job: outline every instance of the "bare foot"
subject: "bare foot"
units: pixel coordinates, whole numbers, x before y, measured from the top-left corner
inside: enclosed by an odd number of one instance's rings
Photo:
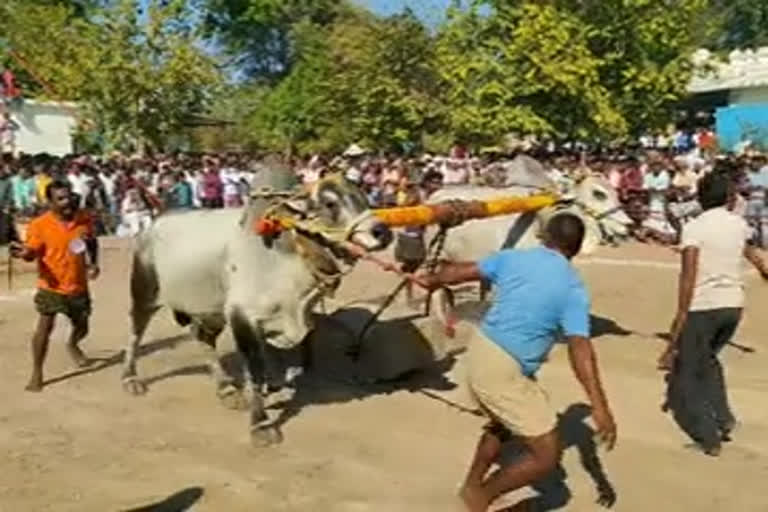
[[[467,512],[486,512],[488,508],[489,504],[485,497],[483,495],[481,489],[472,487],[466,485],[462,487],[459,493],[460,498],[464,502]]]
[[[86,367],[92,364],[93,361],[87,357],[85,355],[79,347],[75,345],[68,345],[67,348],[68,352],[74,363],[77,367],[82,368]]]
[[[41,375],[33,375],[25,388],[26,391],[33,392],[41,392],[43,388],[43,380]]]

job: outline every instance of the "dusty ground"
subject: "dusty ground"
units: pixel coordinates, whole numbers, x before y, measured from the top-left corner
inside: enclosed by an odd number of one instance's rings
[[[285,444],[259,452],[249,446],[246,414],[222,409],[216,401],[198,347],[173,325],[167,312],[158,316],[150,329],[139,372],[152,384],[149,395],[136,399],[123,394],[119,381],[119,351],[128,331],[126,279],[129,265],[125,250],[106,249],[103,275],[96,285],[92,334],[86,346],[92,355],[110,358],[107,367],[85,374],[72,373],[62,345],[67,328],[63,322],[55,335],[47,370],[48,384],[41,395],[22,392],[29,367],[28,341],[35,321],[31,303],[32,275],[17,275],[12,292],[7,291],[5,275],[0,275],[0,376],[0,512],[72,511],[83,512],[119,511],[165,502],[179,505],[145,510],[183,510],[183,505],[194,502],[193,511],[282,511],[385,512],[446,510],[468,463],[482,421],[415,392],[382,388],[356,389],[313,376],[301,410],[284,426]],[[673,312],[676,275],[674,255],[660,248],[627,247],[603,251],[597,259],[579,263],[592,292],[599,336],[595,338],[605,383],[619,423],[620,441],[614,453],[598,452],[605,476],[617,493],[616,511],[723,511],[758,512],[768,510],[768,437],[766,325],[761,322],[762,307],[768,299],[768,288],[753,275],[749,279],[749,309],[736,341],[758,349],[753,355],[728,347],[725,356],[732,399],[744,426],[718,461],[684,448],[687,441],[659,408],[663,385],[654,365],[661,346],[654,333],[667,329]],[[580,463],[579,450],[572,446],[564,456],[565,483],[572,496],[564,509],[574,511],[597,511],[595,483]],[[584,400],[559,347],[541,378],[561,408]],[[393,281],[368,268],[360,268],[343,287],[341,298],[370,300],[385,294]],[[586,425],[572,420],[569,429],[574,443],[590,439]],[[460,381],[461,358],[447,377]],[[461,389],[438,393],[461,402]],[[222,342],[222,353],[231,349],[229,336]]]

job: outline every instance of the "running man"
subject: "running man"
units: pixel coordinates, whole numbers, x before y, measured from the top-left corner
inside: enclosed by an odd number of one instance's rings
[[[744,301],[744,287],[742,262],[745,258],[756,267],[764,279],[768,279],[768,268],[749,242],[752,232],[743,218],[729,210],[728,206],[734,196],[727,170],[721,169],[704,176],[698,183],[698,197],[704,213],[683,227],[682,266],[679,284],[678,309],[671,328],[669,345],[659,360],[659,369],[669,372],[666,408],[671,411],[676,422],[704,453],[713,456],[719,455],[722,441],[728,441],[737,423],[729,405],[722,368],[717,356],[722,349],[731,339],[741,320]]]
[[[544,247],[528,250],[502,250],[479,262],[445,264],[436,274],[418,274],[414,279],[427,289],[486,279],[498,289],[493,305],[485,317],[481,329],[470,343],[468,354],[468,380],[470,390],[491,422],[482,436],[461,492],[461,497],[468,512],[484,512],[500,496],[539,481],[555,469],[561,458],[562,445],[557,428],[557,416],[536,376],[561,331],[568,342],[571,364],[592,405],[592,415],[600,435],[610,450],[616,442],[616,426],[600,381],[596,357],[589,339],[590,334],[589,317],[590,301],[582,280],[569,262],[581,249],[585,229],[582,220],[570,213],[553,217],[546,229]],[[521,441],[528,451],[518,463],[486,475],[500,453],[502,442],[510,434]],[[527,504],[521,502],[515,510],[526,510]]]
[[[99,275],[98,258],[98,244],[93,232],[92,222],[89,215],[76,207],[70,184],[66,181],[53,180],[46,189],[46,196],[50,210],[32,221],[27,228],[25,244],[15,243],[11,244],[11,256],[29,261],[38,261],[38,290],[34,300],[39,317],[35,333],[32,339],[33,364],[32,373],[26,391],[41,392],[43,385],[43,367],[57,314],[67,315],[73,325],[67,348],[76,365],[83,367],[90,363],[79,347],[79,343],[88,335],[91,302],[88,286],[88,279],[94,279]]]

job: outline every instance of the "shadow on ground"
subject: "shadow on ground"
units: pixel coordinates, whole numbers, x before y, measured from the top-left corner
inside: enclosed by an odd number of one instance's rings
[[[368,308],[358,307],[340,310],[330,317],[317,317],[317,329],[308,338],[311,356],[311,370],[299,380],[292,400],[272,406],[281,408],[281,413],[275,424],[282,425],[295,416],[306,406],[321,404],[340,403],[403,391],[414,392],[443,392],[455,389],[457,385],[447,377],[455,363],[459,351],[435,342],[434,336],[430,336],[430,321],[417,314],[405,317],[375,322],[367,331],[364,339],[359,341],[359,335],[374,315]]]
[[[123,511],[124,512],[185,512],[189,511],[191,507],[197,503],[204,494],[203,488],[195,486],[184,489],[159,502]]]
[[[122,363],[123,359],[123,352],[120,351],[109,356],[101,358],[97,357],[93,359],[93,364],[85,368],[78,369],[74,371],[55,377],[45,381],[44,385],[47,386],[90,374],[96,373],[115,366]],[[180,343],[189,339],[189,335],[185,334],[182,334],[162,339],[148,343],[140,347],[138,354],[142,357],[160,351],[174,348]]]
[[[580,403],[572,405],[563,413],[558,416],[558,428],[565,451],[574,447],[578,450],[582,468],[586,471],[594,483],[597,495],[596,504],[610,509],[617,501],[617,493],[607,476],[597,451],[597,446],[594,440],[595,431],[584,421],[592,412],[588,405]],[[567,484],[568,474],[560,463],[553,473],[531,486],[539,495],[527,499],[501,512],[513,512],[519,510],[533,510],[540,512],[565,509],[573,496]],[[523,455],[523,447],[514,441],[505,444],[499,464],[505,466],[512,464]]]

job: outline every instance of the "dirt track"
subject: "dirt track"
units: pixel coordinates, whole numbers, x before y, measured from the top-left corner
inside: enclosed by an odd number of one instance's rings
[[[246,414],[223,409],[216,401],[200,349],[161,312],[152,324],[138,370],[150,382],[150,394],[139,399],[124,395],[119,382],[119,352],[128,332],[126,279],[129,265],[126,251],[105,250],[104,274],[94,287],[95,308],[92,333],[85,346],[91,355],[109,359],[105,368],[79,375],[72,372],[62,346],[66,328],[57,329],[47,368],[48,385],[39,396],[22,392],[29,370],[28,342],[35,318],[31,303],[32,275],[16,277],[15,292],[7,292],[5,275],[0,276],[0,376],[0,512],[38,511],[109,512],[145,506],[175,496],[177,505],[194,502],[194,511],[284,511],[383,512],[447,510],[471,456],[482,421],[417,393],[380,388],[365,390],[313,377],[303,396],[304,407],[284,426],[285,444],[259,452],[249,446]],[[683,448],[687,441],[660,408],[663,382],[653,367],[661,346],[653,334],[668,328],[675,302],[675,257],[662,249],[629,247],[601,252],[600,259],[579,264],[592,292],[598,348],[605,384],[620,425],[619,447],[609,455],[599,451],[605,475],[617,493],[616,511],[760,512],[768,510],[768,437],[766,324],[760,322],[768,290],[754,275],[749,278],[749,308],[736,342],[757,348],[753,355],[728,347],[725,355],[732,400],[743,427],[718,461]],[[571,497],[564,510],[597,511],[595,484],[581,465],[578,449],[571,447],[563,462]],[[561,348],[557,348],[541,379],[561,409],[583,400]],[[340,299],[370,299],[386,294],[393,280],[361,267],[343,287]],[[576,442],[590,438],[585,425],[574,420],[568,428]],[[442,396],[461,401],[461,390],[441,391]],[[461,360],[447,376],[460,382]],[[222,353],[232,349],[229,335],[221,344]],[[560,498],[567,498],[563,484],[558,486]],[[178,506],[158,510],[184,510]]]

